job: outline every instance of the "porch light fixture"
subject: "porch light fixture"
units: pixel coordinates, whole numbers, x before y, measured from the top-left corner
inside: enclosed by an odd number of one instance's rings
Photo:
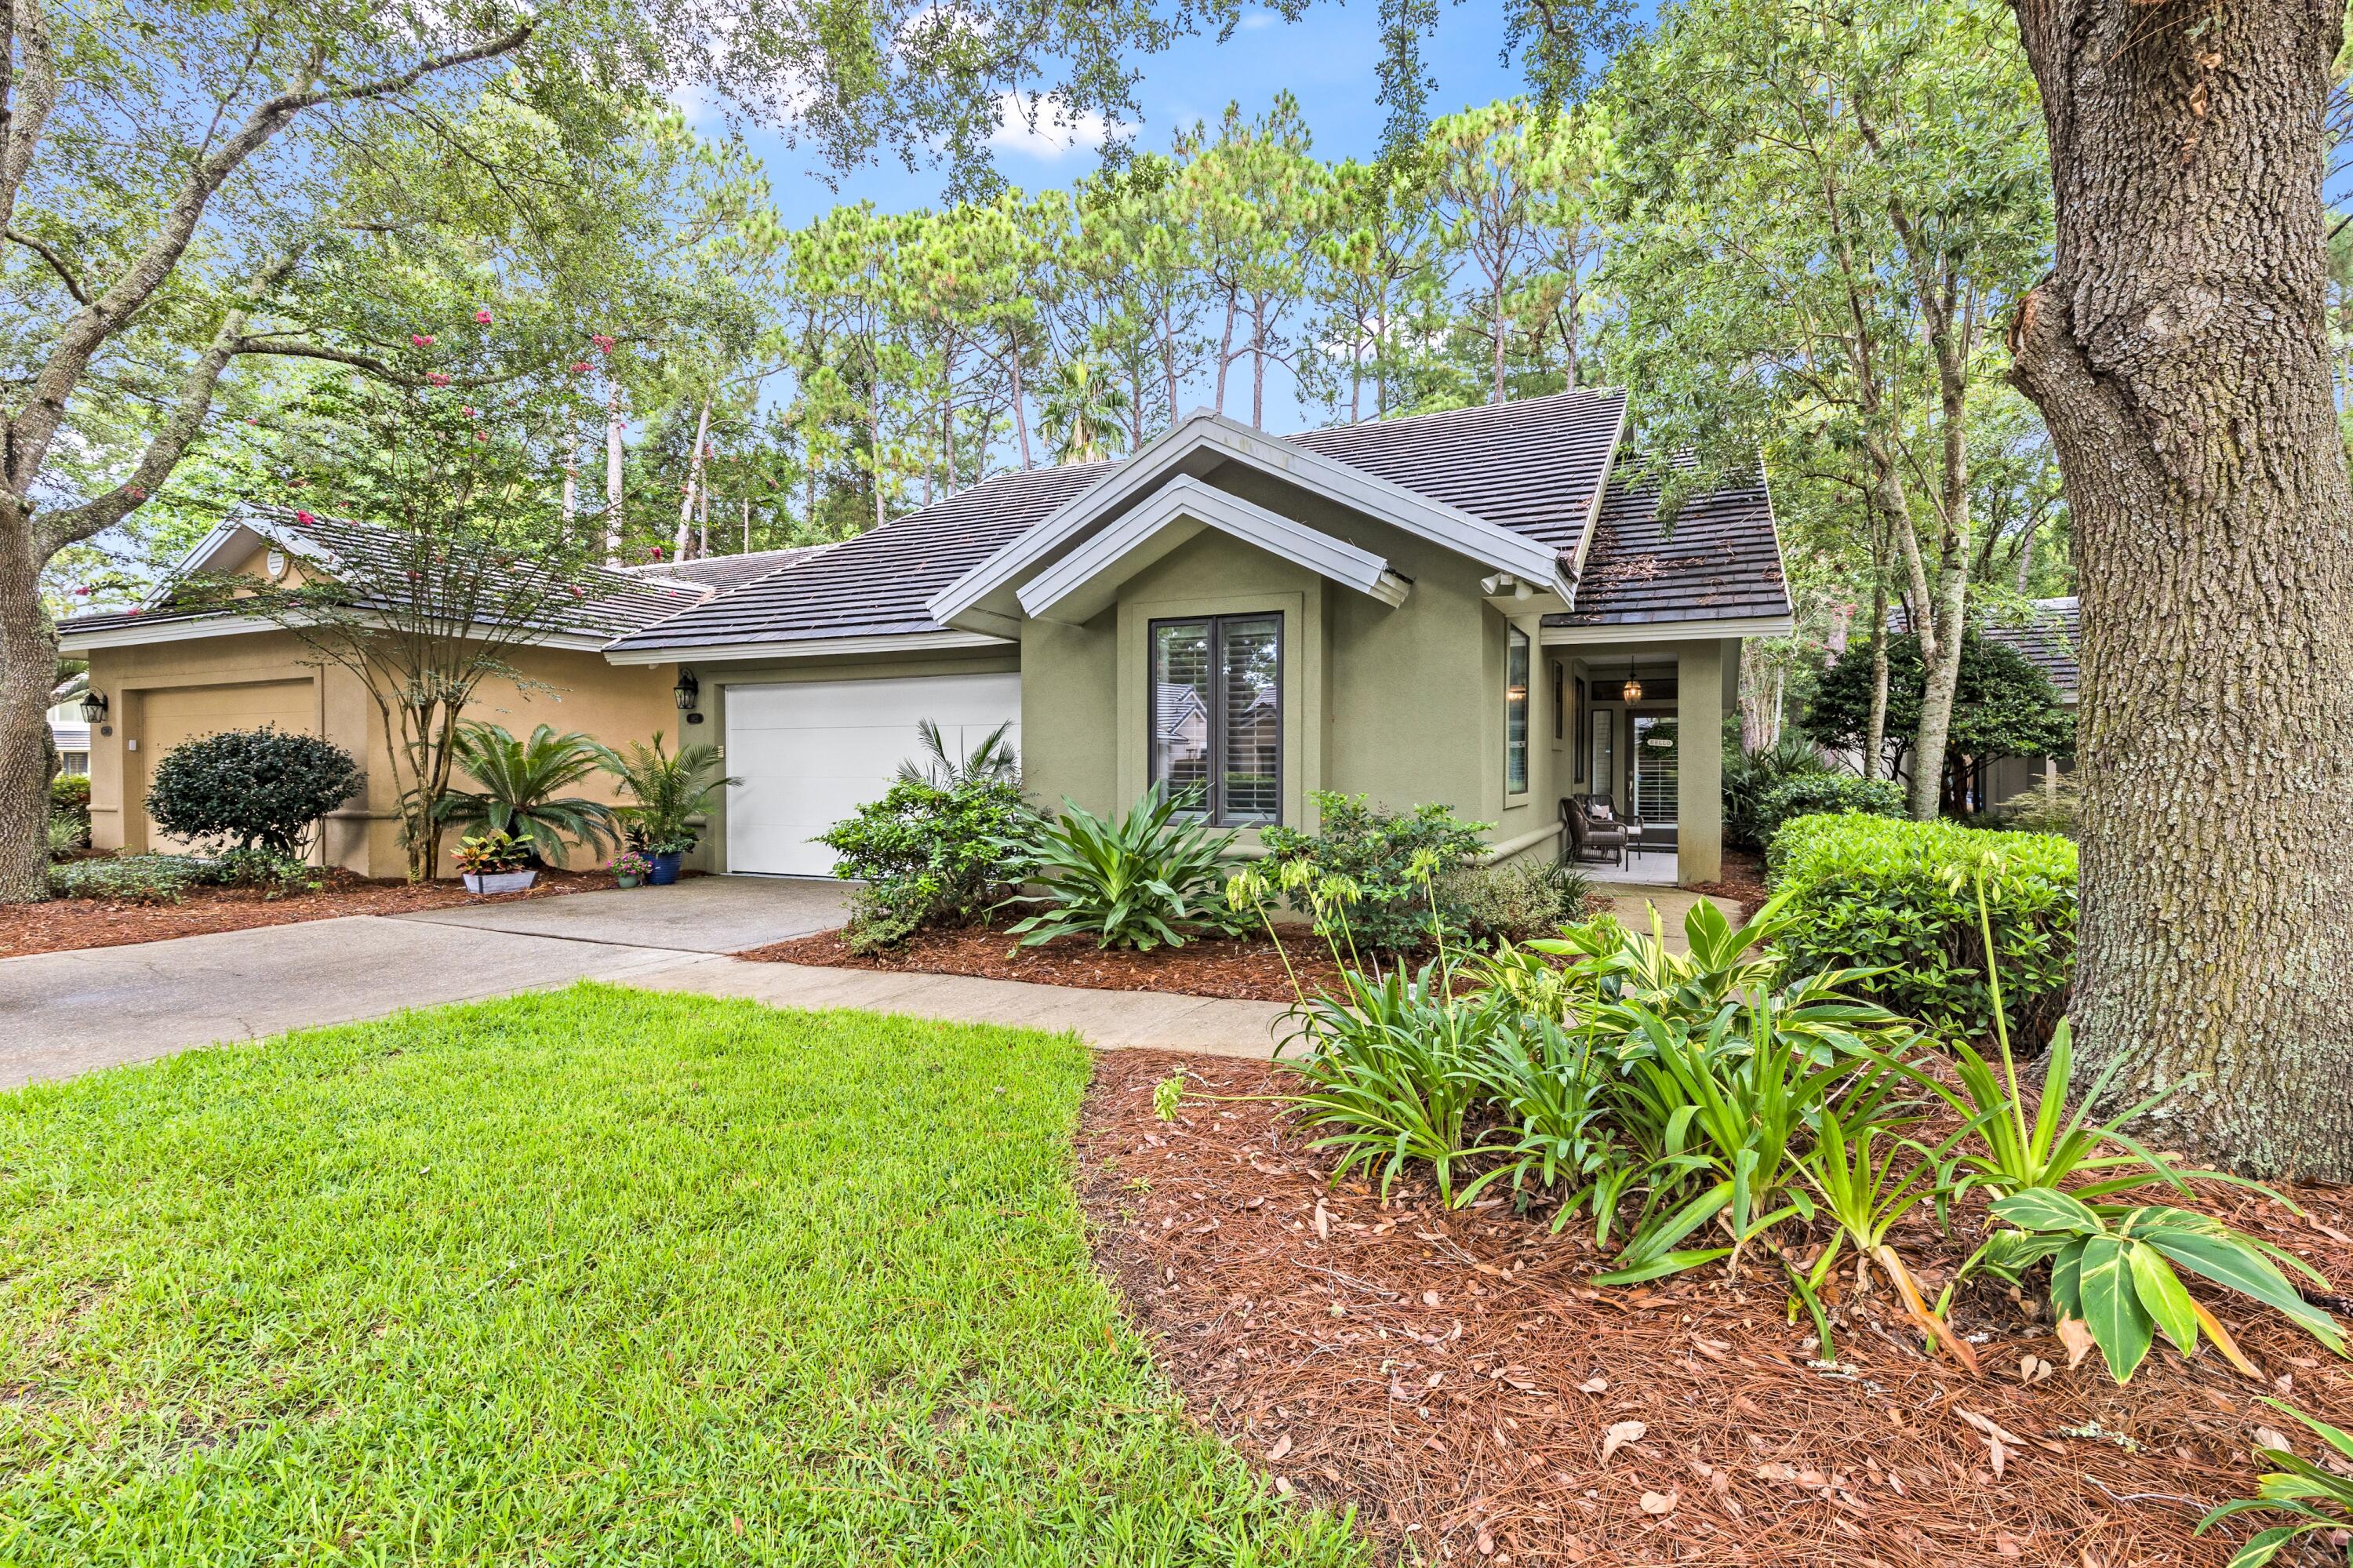
[[[1628,704],[1639,702],[1643,695],[1643,688],[1635,673],[1632,661],[1630,656],[1629,674],[1621,689],[1621,699]]]
[[[696,708],[699,699],[700,686],[699,680],[691,670],[682,667],[673,691],[677,708],[681,711],[691,712]]]
[[[102,723],[108,711],[109,704],[107,696],[93,688],[85,692],[79,705],[79,712],[85,722],[93,726]]]

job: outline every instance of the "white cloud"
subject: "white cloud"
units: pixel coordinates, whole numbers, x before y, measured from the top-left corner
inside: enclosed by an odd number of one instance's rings
[[[1253,31],[1273,26],[1281,18],[1276,13],[1263,9],[1250,9],[1241,15],[1238,23],[1239,31]]]
[[[999,152],[1047,161],[1058,161],[1078,152],[1097,150],[1109,136],[1109,124],[1102,115],[1092,111],[1071,112],[1051,93],[1033,98],[1017,91],[1007,91],[997,98],[998,127],[988,138],[988,144]]]

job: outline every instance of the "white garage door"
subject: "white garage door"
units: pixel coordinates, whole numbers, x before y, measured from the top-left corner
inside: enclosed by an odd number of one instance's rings
[[[1008,736],[1018,746],[1020,690],[1018,673],[979,675],[729,685],[725,694],[727,773],[744,781],[728,791],[726,841],[731,872],[823,876],[831,874],[833,852],[810,841],[887,789],[902,762],[922,754],[915,726],[923,718],[938,723],[951,755],[964,756],[997,725],[1017,721]]]

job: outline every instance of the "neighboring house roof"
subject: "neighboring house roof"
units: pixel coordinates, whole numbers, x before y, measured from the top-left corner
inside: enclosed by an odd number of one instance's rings
[[[1786,617],[1791,609],[1769,494],[1760,474],[1755,484],[1687,498],[1672,520],[1659,517],[1660,486],[1650,479],[1613,485],[1602,503],[1574,602],[1568,613],[1546,617],[1546,625],[1583,627]]]
[[[664,580],[711,590],[724,591],[738,588],[834,547],[829,544],[698,557],[629,567],[621,569],[636,576]]]
[[[2075,595],[2029,601],[2031,614],[2026,621],[1987,625],[1980,629],[1980,637],[2015,650],[2042,670],[2058,690],[2063,703],[2073,705],[2079,695],[2080,677],[2078,655],[2080,627],[2079,599]]]
[[[2014,650],[2041,670],[2056,688],[2063,705],[2073,705],[2078,699],[2080,682],[2078,655],[2080,623],[2079,600],[2077,595],[2029,600],[2026,620],[1980,624],[1977,630],[1982,639]],[[1889,607],[1888,624],[1891,634],[1901,635],[1909,630],[1907,610],[1897,603]]]
[[[243,620],[214,605],[177,603],[173,596],[189,576],[232,562],[263,541],[316,564],[332,577],[341,563],[366,559],[381,569],[397,569],[407,547],[395,531],[351,520],[314,514],[306,524],[290,509],[247,503],[231,511],[167,578],[165,586],[142,607],[132,610],[72,617],[59,623],[59,636],[68,641],[153,628],[163,623]],[[708,588],[643,577],[619,568],[594,567],[585,574],[581,599],[556,604],[562,614],[548,627],[551,634],[604,640],[682,611],[709,596]]]

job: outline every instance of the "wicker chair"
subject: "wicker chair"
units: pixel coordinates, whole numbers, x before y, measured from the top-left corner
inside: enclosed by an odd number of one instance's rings
[[[1558,807],[1567,861],[1582,863],[1609,863],[1623,869],[1630,835],[1623,822],[1594,821],[1585,802],[1572,797],[1562,797]]]

